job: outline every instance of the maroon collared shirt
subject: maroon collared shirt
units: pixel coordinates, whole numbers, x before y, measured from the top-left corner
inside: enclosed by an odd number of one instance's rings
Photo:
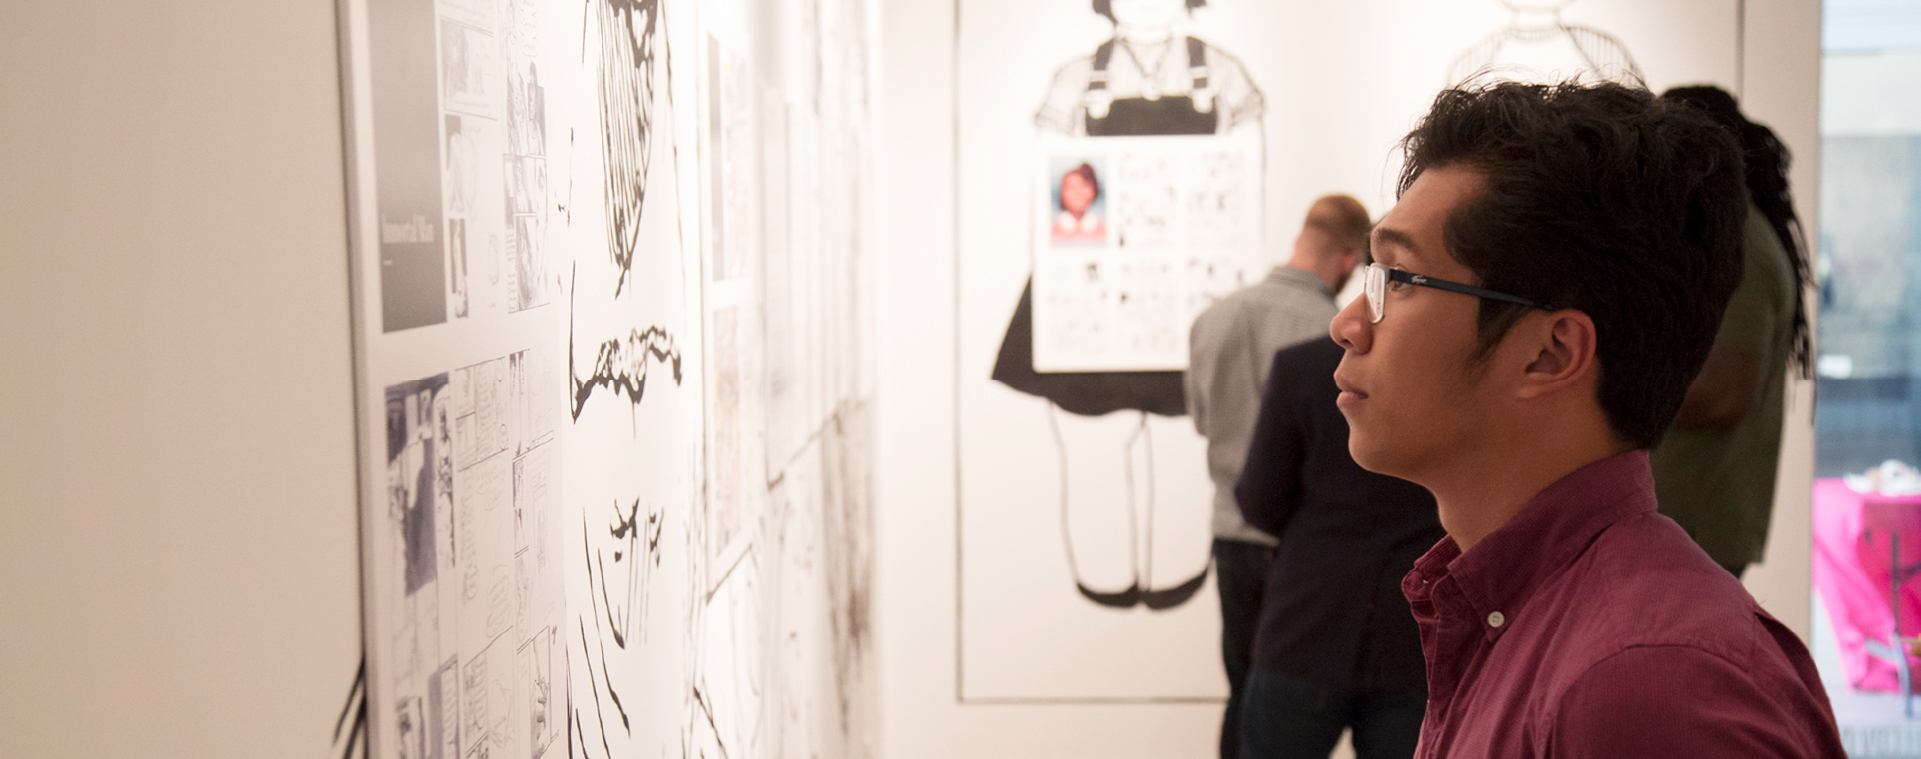
[[[1429,684],[1429,700],[1416,757],[1704,757],[1845,759],[1830,707],[1809,653],[1795,635],[1761,609],[1735,578],[1719,567],[1670,519],[1658,514],[1646,452],[1635,451],[1588,464],[1542,491],[1508,522],[1464,553],[1447,537],[1420,559],[1402,584],[1420,628]]]

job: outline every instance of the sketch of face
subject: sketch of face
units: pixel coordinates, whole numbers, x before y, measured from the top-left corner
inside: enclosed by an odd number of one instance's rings
[[[1187,9],[1185,0],[1112,0],[1110,7],[1117,27],[1133,35],[1152,30],[1168,31],[1185,16]]]
[[[1067,173],[1062,180],[1060,195],[1062,208],[1077,217],[1082,216],[1095,200],[1095,190],[1079,171]]]

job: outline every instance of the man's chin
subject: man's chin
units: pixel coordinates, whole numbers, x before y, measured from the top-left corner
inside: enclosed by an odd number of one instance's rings
[[[1373,457],[1372,452],[1363,442],[1362,437],[1350,433],[1348,444],[1350,456],[1356,464],[1369,471],[1377,471],[1370,465],[1370,461]]]
[[[1379,474],[1394,476],[1391,456],[1377,445],[1372,445],[1367,436],[1351,434],[1349,441],[1349,452],[1356,464],[1368,471]]]

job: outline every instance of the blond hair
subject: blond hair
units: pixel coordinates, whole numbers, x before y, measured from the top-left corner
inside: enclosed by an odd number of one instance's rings
[[[1364,250],[1372,224],[1365,208],[1357,199],[1345,194],[1331,194],[1316,199],[1307,213],[1304,228],[1319,231],[1336,251],[1342,252],[1359,249]]]

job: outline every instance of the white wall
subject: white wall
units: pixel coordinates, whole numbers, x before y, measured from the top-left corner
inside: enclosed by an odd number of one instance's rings
[[[1742,105],[1749,118],[1768,125],[1783,139],[1794,156],[1790,181],[1807,240],[1818,240],[1819,114],[1821,8],[1819,0],[1745,0],[1746,13]],[[1810,573],[1812,540],[1810,500],[1814,461],[1813,383],[1794,377],[1790,383],[1774,520],[1763,562],[1750,568],[1744,583],[1759,602],[1806,641],[1812,623]]]
[[[324,756],[359,661],[359,624],[346,247],[334,6],[330,0],[143,2],[9,3],[0,41],[0,317],[0,517],[0,757]]]
[[[1039,706],[959,705],[956,679],[955,554],[955,224],[954,1],[896,0],[885,7],[882,62],[881,218],[878,515],[879,582],[876,603],[885,714],[886,757],[1161,756],[1210,745],[1218,722],[1219,705]],[[1817,107],[1820,9],[1818,0],[1745,0],[1743,95],[1749,115],[1774,127],[1796,154],[1793,181],[1805,223],[1812,225],[1818,162]],[[1809,627],[1809,553],[1808,490],[1812,467],[1811,384],[1799,383],[1793,389],[1776,516],[1765,563],[1750,570],[1747,584],[1759,601],[1805,638]]]

